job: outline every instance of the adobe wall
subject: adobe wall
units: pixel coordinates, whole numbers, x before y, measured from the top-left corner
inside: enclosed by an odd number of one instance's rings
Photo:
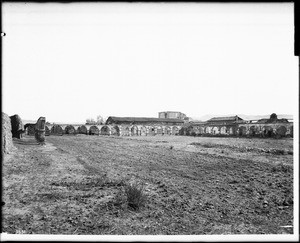
[[[199,135],[208,136],[234,136],[257,137],[286,137],[288,136],[293,137],[293,122],[278,122],[276,123],[243,123],[228,125],[212,125],[208,124],[202,125],[192,125],[185,127],[180,130],[180,135],[188,135],[201,136]]]

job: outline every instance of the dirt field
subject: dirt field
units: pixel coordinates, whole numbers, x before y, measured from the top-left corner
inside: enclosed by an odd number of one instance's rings
[[[6,157],[3,166],[3,232],[35,234],[137,234],[141,235],[158,234],[168,235],[181,234],[293,234],[293,198],[293,139],[283,139],[209,138],[180,136],[122,137],[88,136],[84,135],[70,136],[46,136],[46,145],[37,145],[33,137],[25,137],[21,141],[13,140],[18,149],[15,153]],[[145,187],[146,203],[138,210],[132,210],[124,200],[124,187],[134,182]]]

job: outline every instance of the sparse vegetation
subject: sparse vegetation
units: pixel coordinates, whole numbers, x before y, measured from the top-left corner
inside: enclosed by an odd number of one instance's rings
[[[5,184],[3,191],[3,231],[8,233],[47,234],[77,234],[120,235],[125,234],[148,235],[160,235],[242,234],[291,234],[294,228],[282,228],[283,225],[293,225],[293,156],[287,153],[283,154],[266,153],[260,150],[271,151],[275,149],[293,150],[292,140],[283,140],[265,139],[256,141],[247,139],[164,136],[164,143],[161,136],[135,137],[75,136],[49,136],[46,146],[37,146],[32,137],[24,137],[21,143],[16,143],[17,151],[12,158],[3,162],[3,180]]]
[[[275,165],[274,165],[271,170],[273,172],[282,172],[286,173],[289,172],[289,173],[293,171],[293,169],[291,165],[283,164],[284,163],[280,163]]]
[[[132,183],[134,184],[126,184],[125,187],[125,193],[127,197],[127,202],[129,207],[134,210],[138,210],[143,206],[145,205],[146,199],[147,197],[144,192],[144,186],[137,183]]]

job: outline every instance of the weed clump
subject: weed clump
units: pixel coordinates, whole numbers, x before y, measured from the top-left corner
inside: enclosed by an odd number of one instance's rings
[[[123,210],[130,209],[134,211],[138,211],[139,209],[145,205],[147,198],[146,194],[144,192],[144,186],[137,183],[136,183],[131,184],[127,183],[122,185],[124,190],[120,190],[116,196],[115,197],[113,202],[112,203],[114,208],[117,208]]]
[[[143,205],[144,207],[147,197],[144,192],[145,188],[143,185],[139,185],[138,183],[132,183],[134,184],[129,184],[125,185],[125,194],[127,198],[127,201],[128,207],[136,211],[140,209]]]

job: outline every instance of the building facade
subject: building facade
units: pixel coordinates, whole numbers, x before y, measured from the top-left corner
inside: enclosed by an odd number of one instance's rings
[[[184,113],[176,111],[165,111],[163,112],[159,112],[158,115],[159,118],[172,119],[179,119],[183,120],[187,118],[187,117]]]
[[[184,126],[180,131],[180,135],[207,136],[235,136],[258,137],[275,137],[279,138],[288,136],[293,137],[293,122],[290,122],[286,119],[277,119],[277,115],[273,113],[269,118],[257,120],[244,120],[238,116],[226,117],[216,117],[204,122],[192,122]]]
[[[107,119],[106,124],[107,125],[112,127],[111,131],[113,135],[128,136],[135,136],[168,135],[178,135],[181,128],[184,122],[184,121],[180,119],[164,118],[158,118],[136,117],[112,117],[112,116]]]
[[[121,117],[109,116],[104,125],[87,125],[75,124],[71,125],[65,124],[49,124],[45,126],[46,135],[78,134],[95,135],[134,136],[172,135],[212,136],[216,136],[261,137],[274,137],[278,138],[283,137],[293,137],[293,122],[286,119],[278,119],[274,113],[268,118],[257,120],[244,120],[238,116],[222,117],[215,117],[206,121],[196,122],[197,121],[186,122],[186,120],[177,118],[164,118],[134,117]],[[177,114],[173,114],[170,116],[185,117],[183,113],[178,112]]]

